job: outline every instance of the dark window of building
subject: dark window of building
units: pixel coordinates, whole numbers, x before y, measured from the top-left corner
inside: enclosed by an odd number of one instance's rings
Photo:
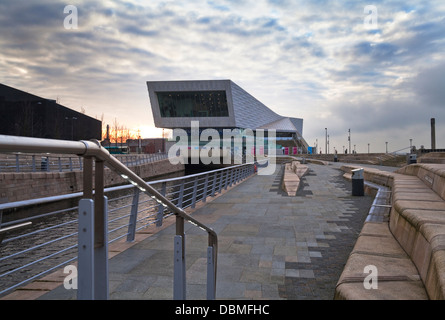
[[[157,92],[157,96],[160,109],[161,117],[229,117],[226,93],[225,91],[201,91],[199,92]]]

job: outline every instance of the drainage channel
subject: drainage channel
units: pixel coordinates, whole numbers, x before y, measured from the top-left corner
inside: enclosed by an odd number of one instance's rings
[[[366,219],[366,222],[389,222],[389,215],[392,207],[391,200],[392,192],[390,188],[370,182],[365,181],[365,186],[369,188],[377,190],[377,192],[370,210]]]

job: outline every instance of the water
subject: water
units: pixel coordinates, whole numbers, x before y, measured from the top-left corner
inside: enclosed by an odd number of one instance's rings
[[[60,264],[72,264],[66,262],[77,256],[77,234],[78,226],[77,219],[79,198],[54,203],[3,212],[2,223],[41,215],[45,213],[55,212],[56,214],[31,220],[33,225],[12,232],[8,232],[0,246],[0,292],[13,285],[23,281],[32,276],[38,275],[45,270]],[[125,237],[128,229],[129,216],[133,200],[134,188],[106,193],[108,200],[109,240]],[[147,224],[154,223],[158,210],[158,204],[143,192],[139,194],[138,219],[145,218],[137,226],[138,228]],[[156,180],[165,179],[185,175],[181,172],[156,178]],[[167,186],[167,195],[178,191],[178,186]],[[55,255],[50,258],[43,260],[47,255]],[[58,254],[62,250],[72,247],[70,249]],[[161,186],[153,186],[159,191]],[[18,270],[10,274],[3,275],[14,270]],[[174,195],[166,197],[173,200]],[[13,241],[8,241],[12,238],[17,238]],[[42,260],[37,263],[32,262],[37,260]],[[33,247],[33,250],[26,251]],[[8,293],[4,291],[3,295]]]

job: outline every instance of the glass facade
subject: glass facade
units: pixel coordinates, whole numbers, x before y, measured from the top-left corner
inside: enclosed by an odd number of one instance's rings
[[[170,117],[229,117],[226,93],[225,91],[200,91],[198,92],[156,92],[160,109],[161,117],[167,118]]]

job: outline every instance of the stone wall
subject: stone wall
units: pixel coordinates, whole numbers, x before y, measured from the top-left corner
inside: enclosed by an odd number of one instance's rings
[[[0,203],[12,202],[31,199],[74,193],[83,191],[83,171],[74,171],[72,172],[46,172],[24,173],[0,173]],[[184,164],[172,165],[168,159],[157,161],[129,168],[144,179],[155,177],[184,170]],[[127,183],[124,179],[114,172],[105,167],[105,172],[104,185],[108,187]]]

